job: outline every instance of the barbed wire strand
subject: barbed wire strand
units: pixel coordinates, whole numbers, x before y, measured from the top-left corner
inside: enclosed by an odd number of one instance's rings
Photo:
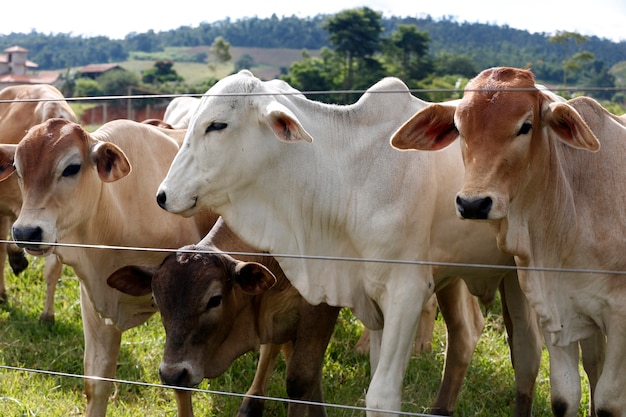
[[[317,406],[340,409],[359,411],[371,411],[399,415],[423,417],[436,417],[430,414],[408,412],[344,405],[329,403],[299,400],[277,397],[244,394],[214,390],[204,389],[189,387],[182,387],[153,383],[95,376],[81,375],[57,371],[44,370],[6,365],[0,365],[0,369],[11,371],[45,375],[80,379],[87,380],[101,381],[153,388],[171,389],[175,390],[206,394],[219,395],[241,398],[250,398],[278,402]]]
[[[403,264],[421,266],[459,267],[486,269],[518,270],[563,273],[574,273],[620,275],[626,275],[626,271],[614,270],[572,268],[542,267],[535,266],[531,267],[525,267],[513,265],[484,264],[462,263],[415,260],[386,259],[372,258],[346,257],[323,255],[289,254],[257,252],[218,251],[206,249],[172,248],[173,249],[162,248],[140,247],[107,245],[49,242],[37,242],[37,246],[63,247],[89,249],[118,250],[125,250],[141,252],[149,252],[207,254],[227,254],[233,256],[255,256],[281,258],[353,262],[378,263]],[[27,247],[32,246],[34,242],[24,241],[6,240],[0,239],[0,243],[23,245]]]
[[[254,96],[299,95],[329,95],[362,94],[366,93],[373,94],[406,94],[407,91],[413,94],[426,93],[449,93],[462,94],[465,92],[503,92],[501,91],[512,92],[539,91],[535,88],[505,88],[473,89],[447,88],[435,89],[429,88],[427,89],[389,90],[382,90],[370,91],[361,89],[335,90],[319,90],[297,91],[290,92],[286,91],[282,91],[274,93],[264,92],[228,93],[187,93],[153,94],[95,96],[56,98],[34,98],[6,99],[0,100],[0,103],[25,102],[71,101],[95,101],[129,99],[171,99],[179,97],[194,97],[198,98],[207,97]],[[626,87],[559,87],[551,89],[547,89],[547,91],[570,92],[626,92]]]

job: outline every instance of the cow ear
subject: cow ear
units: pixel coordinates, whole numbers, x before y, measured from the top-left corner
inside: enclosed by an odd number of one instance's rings
[[[267,105],[263,117],[278,139],[288,142],[302,141],[311,142],[314,140],[303,127],[292,112],[288,108],[277,102],[272,101]]]
[[[109,142],[99,142],[94,147],[91,153],[91,157],[96,165],[99,176],[105,182],[114,182],[128,175],[131,171],[131,165],[123,151],[115,145]]]
[[[266,267],[259,263],[253,262],[239,262],[235,268],[235,279],[242,289],[245,292],[252,295],[258,295],[263,293],[270,289],[276,282],[276,278]]]
[[[0,147],[0,181],[2,181],[9,177],[15,170],[14,163],[14,158],[17,145],[13,144],[2,144]]]
[[[567,103],[550,103],[547,111],[544,115],[548,128],[552,130],[562,142],[572,147],[595,152],[600,149],[600,142],[593,132],[575,109]]]
[[[107,279],[107,284],[111,287],[129,295],[136,296],[142,296],[150,294],[152,290],[151,286],[152,278],[158,267],[156,266],[139,266],[129,265],[121,268],[112,273]]]
[[[423,150],[432,151],[444,148],[453,142],[459,135],[454,123],[454,117],[456,106],[440,104],[431,104],[418,112],[401,126],[392,136],[390,140],[391,147],[401,150]]]

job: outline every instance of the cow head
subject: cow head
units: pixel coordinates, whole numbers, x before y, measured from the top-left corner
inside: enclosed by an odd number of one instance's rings
[[[193,116],[183,144],[175,158],[166,177],[160,186],[157,195],[157,203],[167,211],[189,216],[202,208],[208,208],[219,213],[219,208],[228,202],[228,193],[240,189],[256,179],[266,165],[278,157],[277,147],[284,143],[311,142],[312,138],[302,126],[296,116],[278,100],[278,96],[285,93],[285,88],[272,83],[264,83],[247,71],[242,71],[237,74],[222,79],[205,94]],[[234,165],[233,160],[240,161]],[[236,153],[237,157],[230,157]]]
[[[23,203],[21,212],[13,226],[13,238],[34,255],[44,256],[52,252],[52,244],[63,238],[85,218],[91,216],[98,201],[98,193],[102,182],[114,182],[130,173],[131,167],[124,153],[112,143],[95,140],[79,125],[64,119],[51,119],[33,127],[15,149],[14,158],[15,171],[22,191]]]
[[[464,185],[456,197],[457,214],[462,218],[494,220],[502,219],[508,215],[510,204],[517,194],[533,180],[532,166],[538,161],[549,157],[549,138],[553,137],[572,147],[593,151],[599,150],[599,142],[581,117],[571,106],[538,88],[530,71],[512,68],[492,68],[482,72],[467,85],[463,99],[453,105],[433,104],[418,112],[391,137],[391,145],[398,149],[437,150],[446,146],[459,136],[466,170]]]
[[[238,356],[256,347],[254,331],[249,328],[255,321],[249,314],[253,304],[252,296],[262,294],[274,285],[276,278],[268,269],[259,263],[239,261],[211,247],[194,245],[181,248],[180,252],[167,256],[159,268],[149,268],[129,266],[121,268],[108,278],[109,285],[131,295],[145,295],[152,291],[161,315],[166,334],[164,354],[159,370],[162,381],[169,385],[190,387],[199,384],[204,377],[213,378],[222,374]]]

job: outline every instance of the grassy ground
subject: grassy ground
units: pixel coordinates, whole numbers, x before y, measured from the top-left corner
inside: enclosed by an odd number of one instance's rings
[[[38,318],[43,304],[45,285],[42,275],[43,260],[31,260],[31,267],[18,277],[8,275],[9,303],[0,305],[0,365],[82,375],[83,344],[77,281],[70,268],[66,268],[59,283],[56,298],[56,323],[51,326],[39,325]],[[501,320],[496,306],[487,316],[486,331],[480,341],[462,392],[455,416],[511,416],[514,396],[513,377]],[[31,373],[0,368],[0,416],[37,416],[64,417],[83,415],[85,404],[81,378]],[[360,323],[344,310],[327,353],[324,370],[324,383],[326,402],[362,407],[369,379],[368,357],[355,353],[353,348],[360,334]],[[157,368],[161,357],[164,335],[158,314],[145,324],[124,333],[117,375],[117,379],[158,384]],[[413,356],[405,380],[403,398],[403,411],[424,413],[436,394],[443,364],[445,340],[443,323],[438,318],[432,351]],[[171,392],[166,388],[115,383],[115,391],[109,403],[108,417],[174,416],[176,408]],[[225,375],[214,380],[202,382],[201,389],[223,392],[245,393],[255,372],[256,354],[251,353],[239,359]],[[237,397],[202,392],[194,394],[194,404],[197,416],[234,416],[241,400]],[[538,381],[534,417],[550,416],[546,352]],[[269,396],[286,397],[283,381],[284,365],[281,360],[273,378]],[[266,406],[266,416],[286,416],[286,403],[271,401]],[[330,408],[328,416],[363,416],[364,412]],[[585,392],[580,414],[584,416],[588,396]]]

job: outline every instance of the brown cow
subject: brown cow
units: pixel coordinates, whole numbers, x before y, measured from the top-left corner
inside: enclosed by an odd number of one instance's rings
[[[626,415],[626,381],[624,347],[626,343],[626,309],[624,239],[626,232],[626,216],[623,209],[626,202],[626,171],[622,165],[626,154],[626,119],[611,114],[592,98],[583,97],[561,102],[535,87],[533,73],[522,69],[499,67],[483,71],[467,85],[465,95],[457,106],[430,106],[415,114],[392,138],[392,144],[403,149],[437,150],[445,147],[459,137],[464,151],[465,180],[456,196],[457,213],[461,218],[488,221],[494,228],[499,249],[515,256],[522,288],[538,315],[550,354],[552,409],[556,416],[576,416],[581,396],[581,382],[578,370],[579,342],[592,340],[583,347],[583,354],[588,347],[597,349],[595,359],[600,372],[589,377],[592,387],[595,416],[611,417]]]
[[[116,270],[125,265],[138,264],[159,264],[167,254],[161,251],[107,249],[84,246],[55,246],[54,243],[119,246],[139,248],[177,248],[200,240],[210,229],[216,219],[212,213],[205,211],[189,219],[164,213],[153,201],[154,193],[179,147],[182,131],[162,129],[128,120],[118,120],[107,123],[93,133],[88,133],[80,125],[61,119],[51,119],[32,128],[18,145],[3,145],[1,154],[7,159],[14,157],[14,164],[7,166],[1,176],[5,177],[15,170],[19,177],[23,196],[22,210],[13,226],[13,237],[23,243],[29,253],[36,256],[56,254],[63,263],[72,267],[81,283],[81,305],[85,343],[84,367],[86,376],[114,377],[123,331],[146,321],[156,310],[151,296],[134,297],[123,294],[107,286],[106,279]],[[112,382],[86,378],[87,417],[104,417]]]
[[[7,144],[15,144],[19,142],[30,128],[50,118],[63,118],[74,122],[78,119],[60,91],[53,86],[45,84],[26,84],[6,87],[0,91],[0,143]],[[5,239],[9,234],[10,226],[17,216],[21,206],[21,195],[16,178],[0,183],[0,238]],[[47,259],[44,273],[47,285],[46,299],[43,311],[39,319],[43,322],[54,322],[54,294],[57,282],[61,272],[62,264],[55,258]],[[4,265],[8,254],[10,264],[14,272],[18,274],[29,265],[22,250],[13,245],[0,244],[0,265]],[[6,302],[7,298],[4,275],[4,267],[0,272],[0,302]]]
[[[311,307],[288,281],[274,258],[262,255],[239,255],[237,260],[225,252],[253,253],[257,251],[242,242],[220,218],[209,234],[199,244],[182,247],[178,253],[169,255],[158,268],[125,267],[117,271],[108,280],[109,284],[123,292],[138,296],[152,292],[161,315],[166,334],[165,350],[158,374],[166,385],[189,387],[197,385],[204,378],[214,378],[225,372],[235,359],[247,352],[263,347],[255,382],[248,395],[264,395],[273,364],[282,344],[293,342],[293,348],[288,361],[286,380],[288,393],[291,399],[319,402],[323,401],[321,376],[324,354],[340,309],[323,304]],[[290,403],[288,416],[326,416],[323,407]],[[259,415],[263,407],[263,401],[247,398],[242,405],[239,415]],[[181,391],[177,397],[179,403],[179,415],[192,415],[180,411],[191,407],[189,391]]]

